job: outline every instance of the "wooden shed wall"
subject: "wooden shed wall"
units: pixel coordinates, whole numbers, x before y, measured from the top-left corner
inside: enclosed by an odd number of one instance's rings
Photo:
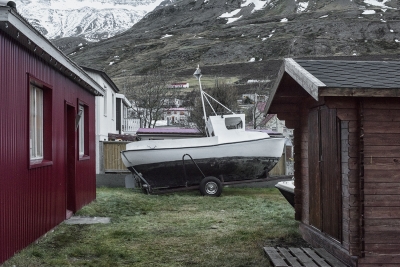
[[[378,266],[389,267],[400,266],[400,98],[394,96],[394,88],[390,93],[390,97],[385,97],[381,94],[388,91],[377,89],[369,90],[377,97],[365,97],[365,93],[357,97],[352,94],[345,96],[332,96],[332,94],[347,93],[331,87],[330,91],[320,90],[326,97],[320,96],[318,101],[310,97],[302,87],[298,84],[281,68],[277,88],[273,93],[273,99],[268,112],[277,114],[279,119],[286,121],[288,127],[294,129],[295,187],[295,218],[300,221],[300,230],[304,239],[316,246],[321,246],[351,266],[366,267]],[[340,121],[340,133],[341,141],[340,146],[342,198],[342,240],[339,242],[310,226],[309,179],[309,167],[315,162],[309,162],[308,153],[310,138],[313,134],[307,126],[310,109],[324,105],[331,109],[335,109],[337,116]]]
[[[301,177],[296,184],[296,218],[301,221],[301,230],[304,238],[311,243],[322,245],[339,258],[347,258],[346,262],[353,265],[358,257],[358,267],[383,266],[392,267],[400,265],[400,149],[400,100],[379,98],[359,98],[325,97],[324,104],[337,110],[337,115],[341,122],[342,208],[342,240],[340,244],[309,228],[309,194],[308,165],[313,163],[308,162],[307,144],[308,140],[307,123],[306,119],[309,105],[305,103],[300,114],[302,114],[301,125],[297,125],[294,133],[295,139],[295,178]]]
[[[61,222],[66,218],[66,170],[71,167],[66,165],[66,151],[65,102],[69,103],[77,109],[79,100],[85,102],[88,108],[89,128],[89,145],[88,150],[89,156],[82,160],[77,160],[75,167],[75,210],[79,209],[84,205],[95,199],[96,194],[95,181],[95,136],[94,105],[95,97],[39,58],[32,54],[0,31],[0,168],[0,263],[41,236]],[[51,153],[52,165],[31,168],[29,158],[29,86],[29,74],[51,87],[52,92],[51,123],[52,128]]]
[[[388,267],[400,266],[400,98],[368,98],[361,101],[362,106],[361,111],[364,119],[363,123],[364,143],[364,155],[363,168],[364,172],[363,181],[363,211],[364,216],[362,236],[365,240],[362,244],[363,250],[363,257],[359,258],[359,267],[385,266]]]
[[[359,176],[358,159],[359,155],[358,148],[359,143],[358,114],[358,103],[356,99],[349,100],[345,98],[322,98],[317,102],[311,98],[302,99],[297,105],[283,105],[279,104],[279,100],[271,106],[270,113],[278,113],[278,118],[286,121],[287,127],[294,128],[295,192],[295,219],[301,221],[300,229],[304,238],[309,242],[317,246],[325,246],[333,254],[340,258],[346,258],[347,264],[354,264],[354,260],[351,256],[359,255],[360,251],[359,234],[359,206],[358,202],[359,194]],[[342,239],[340,243],[331,239],[310,227],[309,180],[309,164],[317,164],[308,161],[308,146],[309,136],[314,133],[309,133],[308,124],[308,117],[311,108],[326,105],[332,109],[336,109],[337,115],[341,122],[341,168],[342,198]]]

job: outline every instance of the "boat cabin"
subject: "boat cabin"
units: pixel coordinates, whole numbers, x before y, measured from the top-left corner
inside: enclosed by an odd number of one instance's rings
[[[230,115],[210,116],[209,116],[207,121],[206,123],[207,129],[209,136],[219,136],[228,134],[232,134],[234,132],[241,132],[245,131],[245,114],[228,114]]]
[[[264,112],[277,114],[278,118],[285,121],[288,128],[294,128],[295,219],[300,222],[300,230],[303,238],[315,247],[322,247],[342,261],[350,266],[366,267],[373,266],[400,266],[400,260],[400,108],[400,61],[358,61],[353,58],[349,60],[300,60],[288,58],[284,60]]]

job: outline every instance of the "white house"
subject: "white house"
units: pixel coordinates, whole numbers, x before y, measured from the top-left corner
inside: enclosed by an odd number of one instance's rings
[[[170,88],[189,88],[189,83],[171,83],[173,84],[169,84],[165,87]]]
[[[184,100],[179,99],[175,98],[167,98],[169,99],[165,99],[164,104],[164,106],[173,107],[178,107],[178,108],[183,105],[184,101]]]
[[[126,128],[123,124],[128,114],[128,110],[131,106],[131,104],[125,96],[119,93],[119,89],[105,72],[91,68],[82,66],[82,67],[92,79],[96,81],[105,91],[104,97],[96,97],[95,109],[96,117],[96,173],[98,174],[102,172],[102,157],[101,153],[104,141],[109,141],[109,134],[116,135],[121,135],[125,134],[124,129]]]
[[[266,95],[260,95],[256,93],[252,93],[254,94],[242,94],[242,101],[244,102],[246,98],[247,98],[253,102],[266,102],[268,98]]]
[[[176,124],[183,125],[187,123],[190,112],[187,108],[179,107],[181,108],[171,108],[165,109],[164,114],[164,120],[168,121],[167,122],[167,125],[172,125]]]

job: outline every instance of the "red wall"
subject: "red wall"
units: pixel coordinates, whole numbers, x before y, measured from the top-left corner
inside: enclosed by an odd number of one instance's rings
[[[31,243],[64,220],[66,215],[66,153],[65,101],[70,102],[77,110],[78,99],[84,101],[88,107],[89,140],[88,159],[80,160],[76,156],[75,211],[95,199],[95,97],[64,76],[0,32],[0,264],[15,253]],[[30,168],[29,155],[29,144],[28,73],[52,87],[52,165],[35,168]]]

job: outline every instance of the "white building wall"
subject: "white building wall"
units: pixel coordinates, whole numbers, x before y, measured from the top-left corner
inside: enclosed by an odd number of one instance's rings
[[[121,116],[121,133],[124,134],[128,132],[132,132],[132,129],[128,127],[127,123],[128,121],[128,109],[132,106],[128,99],[127,99],[125,95],[121,94],[116,94],[116,98],[121,99],[121,108],[120,112]],[[134,130],[136,132],[137,129],[140,129],[138,128]],[[139,126],[140,128],[140,124],[139,122]],[[130,125],[131,127],[133,126],[131,125]]]
[[[96,172],[98,175],[101,171],[100,162],[102,159],[102,155],[100,155],[100,142],[108,141],[108,133],[117,133],[116,128],[115,111],[112,110],[113,106],[115,107],[115,96],[116,94],[109,84],[97,73],[86,70],[87,73],[100,85],[105,89],[105,94],[103,97],[99,96],[96,96],[95,102],[96,132]],[[112,117],[114,113],[114,118]]]
[[[170,109],[166,109],[163,114],[164,120],[166,120],[168,125],[177,124],[183,124],[187,123],[188,118],[190,115],[190,111],[187,110],[183,108],[174,108]]]

